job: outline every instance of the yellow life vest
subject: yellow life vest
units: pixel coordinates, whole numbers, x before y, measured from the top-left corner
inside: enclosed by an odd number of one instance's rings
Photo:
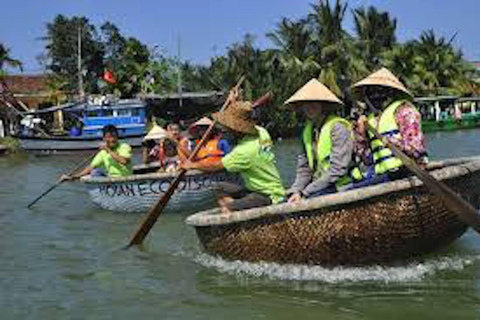
[[[335,115],[330,115],[325,122],[321,129],[317,144],[317,155],[314,157],[312,141],[313,131],[313,123],[310,121],[307,122],[303,132],[303,141],[309,166],[311,170],[313,170],[317,176],[321,176],[321,174],[329,169],[330,165],[330,157],[332,149],[331,133],[335,124],[340,123],[342,124],[352,132],[352,139],[353,137],[352,126],[350,122],[342,118]],[[363,175],[357,166],[354,165],[352,154],[352,164],[347,174],[337,180],[336,185],[337,188],[348,184],[354,181],[359,181],[363,179]]]
[[[370,146],[372,151],[375,169],[375,174],[379,175],[394,171],[403,166],[402,161],[394,156],[389,148],[384,145],[382,141],[376,138],[373,133],[369,132]],[[397,140],[402,140],[398,125],[395,119],[395,114],[398,108],[405,103],[409,102],[406,100],[400,100],[394,102],[388,106],[380,116],[378,123],[373,113],[368,116],[368,123],[376,129],[383,136],[390,138],[394,138]]]

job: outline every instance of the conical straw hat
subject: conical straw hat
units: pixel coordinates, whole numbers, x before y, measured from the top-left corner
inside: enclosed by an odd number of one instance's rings
[[[352,86],[352,91],[357,97],[363,95],[363,88],[367,86],[377,86],[388,87],[396,89],[412,97],[412,95],[406,88],[403,84],[391,71],[386,68],[383,68],[373,73],[364,79],[358,82]]]
[[[313,78],[308,82],[286,101],[285,100],[285,104],[289,104],[297,102],[316,101],[320,101],[329,102],[337,104],[343,105],[343,102],[332,92],[324,85],[317,80],[318,79]]]
[[[143,139],[143,141],[152,140],[159,140],[164,138],[168,136],[168,134],[166,130],[161,127],[157,125],[153,127]]]
[[[251,118],[251,104],[248,102],[237,102],[232,105],[222,112],[217,112],[211,115],[218,123],[235,131],[250,134],[256,135],[257,131],[255,127],[255,124]]]
[[[206,117],[204,117],[202,118],[191,125],[190,125],[189,129],[189,133],[192,134],[196,130],[198,126],[210,126],[213,122],[210,118]]]

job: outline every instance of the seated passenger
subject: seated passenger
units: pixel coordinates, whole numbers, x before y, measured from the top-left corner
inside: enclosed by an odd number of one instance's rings
[[[231,147],[228,141],[222,138],[221,133],[215,127],[210,136],[211,137],[201,148],[193,161],[196,162],[213,163],[221,161],[221,158],[227,154],[231,151]],[[189,132],[193,136],[195,140],[195,144],[198,144],[204,135],[208,128],[213,122],[208,118],[204,117],[190,126]]]
[[[410,174],[400,159],[396,158],[388,148],[368,130],[368,125],[376,128],[379,133],[387,138],[407,155],[415,160],[421,166],[425,166],[428,161],[425,145],[425,138],[421,128],[421,115],[412,102],[412,96],[402,83],[385,67],[352,86],[352,93],[356,98],[364,101],[369,110],[368,117],[364,116],[359,119],[359,129],[364,137],[363,141],[369,141],[370,151],[373,157],[373,171],[375,175],[368,180],[372,180],[367,184],[373,184],[403,178]]]
[[[180,163],[179,157],[177,153],[178,149],[176,141],[166,138],[161,140],[160,144],[159,153],[159,159],[161,166],[161,171],[169,172],[173,172],[177,171]]]
[[[250,117],[251,107],[249,103],[236,102],[228,107],[225,111],[215,113],[211,116],[233,137],[233,150],[218,163],[187,162],[181,166],[185,169],[198,169],[206,171],[216,171],[224,169],[228,172],[239,173],[242,178],[244,187],[228,182],[220,182],[215,187],[218,203],[223,212],[236,211],[278,203],[284,200],[285,193],[276,164],[275,156],[272,150],[272,141],[267,131],[253,122]]]
[[[160,141],[167,137],[167,131],[156,124],[148,133],[143,139],[142,146],[142,163],[147,164],[154,162],[159,161],[159,157]]]
[[[191,152],[191,147],[190,142],[188,138],[181,135],[180,126],[176,123],[170,123],[167,127],[167,132],[170,138],[177,142],[177,150],[178,156],[180,161],[183,162],[187,160]]]
[[[115,126],[111,125],[108,125],[103,128],[103,138],[104,144],[99,148],[101,149],[92,160],[89,166],[79,173],[71,176],[67,175],[62,175],[59,180],[68,180],[77,179],[83,176],[91,174],[93,176],[107,176],[112,177],[127,176],[132,174],[132,164],[131,166],[132,149],[128,144],[118,142],[118,132]]]
[[[296,110],[304,112],[307,119],[302,135],[303,145],[303,152],[298,156],[295,182],[288,191],[290,203],[297,202],[303,198],[310,198],[336,192],[340,190],[346,189],[352,185],[353,180],[362,180],[362,174],[355,164],[353,153],[353,134],[350,122],[336,115],[335,112],[341,109],[343,102],[333,93],[316,79],[312,79],[285,102]]]

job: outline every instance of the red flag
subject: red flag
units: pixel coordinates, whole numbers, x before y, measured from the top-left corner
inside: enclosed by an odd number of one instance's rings
[[[105,70],[104,73],[103,77],[104,81],[105,81],[110,84],[114,84],[116,83],[116,79],[112,71],[108,70]]]

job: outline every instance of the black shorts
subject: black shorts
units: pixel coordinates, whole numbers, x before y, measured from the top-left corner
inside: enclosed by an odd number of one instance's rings
[[[227,208],[232,211],[238,211],[257,207],[266,206],[272,204],[271,198],[267,196],[260,193],[250,191],[241,186],[240,185],[228,182],[218,182],[214,187],[214,191],[217,197],[217,198],[230,197],[234,199],[231,203],[227,204]]]

